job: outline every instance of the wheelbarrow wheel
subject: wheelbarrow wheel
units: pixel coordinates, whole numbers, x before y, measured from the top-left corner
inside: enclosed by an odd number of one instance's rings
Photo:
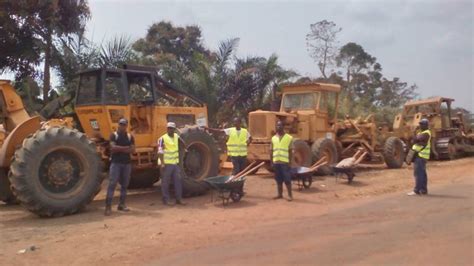
[[[242,194],[241,193],[236,191],[232,191],[230,195],[230,199],[231,198],[233,202],[239,202],[241,199],[242,198]]]
[[[310,188],[312,184],[312,178],[311,176],[309,177],[304,177],[302,180],[303,187],[306,189]]]

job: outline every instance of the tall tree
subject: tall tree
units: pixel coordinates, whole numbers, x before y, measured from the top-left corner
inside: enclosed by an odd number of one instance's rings
[[[350,82],[351,75],[360,73],[363,70],[367,70],[376,62],[376,58],[372,56],[365,51],[361,45],[351,42],[350,42],[341,47],[338,54],[336,57],[336,62],[338,67],[342,67],[346,69],[346,81]]]
[[[133,49],[150,59],[156,64],[167,63],[171,58],[189,67],[195,53],[199,53],[207,55],[211,53],[203,46],[202,42],[201,29],[197,26],[189,26],[183,27],[175,26],[169,22],[161,21],[150,26],[145,37],[140,39],[133,44]]]
[[[25,0],[21,1],[0,1],[0,25],[6,25],[0,28],[0,42],[4,44],[2,54],[7,58],[0,61],[0,69],[12,71],[16,73],[17,78],[24,78],[31,74],[41,76],[43,81],[43,101],[47,102],[50,89],[50,84],[51,68],[56,66],[53,56],[61,43],[59,40],[70,37],[84,30],[86,21],[90,15],[89,7],[85,0]],[[37,68],[43,63],[43,69],[42,74]]]
[[[339,27],[332,21],[323,20],[316,23],[310,25],[310,32],[306,36],[307,49],[310,55],[318,65],[319,70],[325,79],[327,79],[327,75],[326,73],[328,66],[333,65],[335,57],[337,53],[337,34],[343,29]]]

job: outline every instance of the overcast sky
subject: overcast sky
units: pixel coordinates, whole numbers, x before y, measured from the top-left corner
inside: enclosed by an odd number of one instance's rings
[[[205,46],[214,50],[221,40],[240,37],[237,56],[269,56],[273,53],[278,54],[280,64],[296,71],[301,75],[315,77],[320,75],[317,65],[308,55],[305,38],[310,24],[326,19],[335,22],[343,31],[339,33],[338,40],[341,46],[349,42],[357,42],[382,65],[384,75],[388,78],[399,77],[410,84],[417,83],[421,97],[444,96],[455,98],[455,105],[474,111],[473,79],[474,75],[474,52],[473,33],[474,1],[447,0],[401,1],[388,0],[384,1],[344,1],[340,0],[314,1],[206,1],[135,1],[117,0],[99,1],[89,0],[92,17],[87,26],[88,31],[87,36],[97,43],[108,40],[116,35],[127,35],[133,40],[144,37],[149,26],[162,20],[181,26],[193,24],[201,27]],[[11,78],[11,74],[2,74],[4,78]]]
[[[456,99],[455,105],[474,111],[473,76],[474,47],[473,40],[473,1],[461,1],[445,0],[443,1],[290,1],[236,1],[214,2],[192,1],[183,2],[143,1],[90,1],[92,17],[88,24],[89,35],[96,42],[108,39],[118,34],[126,34],[134,40],[144,36],[148,27],[155,22],[166,20],[178,25],[194,24],[201,27],[205,45],[212,49],[216,48],[221,40],[236,37],[240,38],[237,56],[253,55],[266,56],[276,53],[281,64],[304,75],[315,77],[320,74],[315,63],[308,55],[305,39],[310,24],[325,19],[333,21],[344,30],[339,34],[339,43],[355,42],[363,46],[367,52],[376,57],[383,68],[383,72],[387,78],[399,77],[410,84],[417,83],[421,97],[440,96],[448,96]]]

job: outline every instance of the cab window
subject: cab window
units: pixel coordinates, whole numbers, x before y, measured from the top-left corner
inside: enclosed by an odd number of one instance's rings
[[[100,85],[100,72],[98,71],[86,73],[81,74],[80,79],[78,93],[76,100],[76,105],[88,105],[101,103],[102,89]]]
[[[129,86],[128,88],[130,101],[132,103],[142,103],[140,104],[149,103],[153,103],[154,100],[151,80],[149,75],[145,74],[135,73],[130,73],[127,75]]]
[[[108,72],[106,73],[104,93],[105,93],[105,103],[108,104],[121,105],[125,105],[126,103],[126,99],[124,91],[122,84],[123,84],[121,76],[121,74],[116,72]]]

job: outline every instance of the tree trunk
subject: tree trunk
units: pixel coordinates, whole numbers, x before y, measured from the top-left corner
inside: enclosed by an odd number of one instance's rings
[[[50,89],[50,65],[51,57],[52,37],[50,33],[46,36],[46,38],[45,57],[44,66],[43,89],[43,104],[47,104],[48,102],[48,96]]]

